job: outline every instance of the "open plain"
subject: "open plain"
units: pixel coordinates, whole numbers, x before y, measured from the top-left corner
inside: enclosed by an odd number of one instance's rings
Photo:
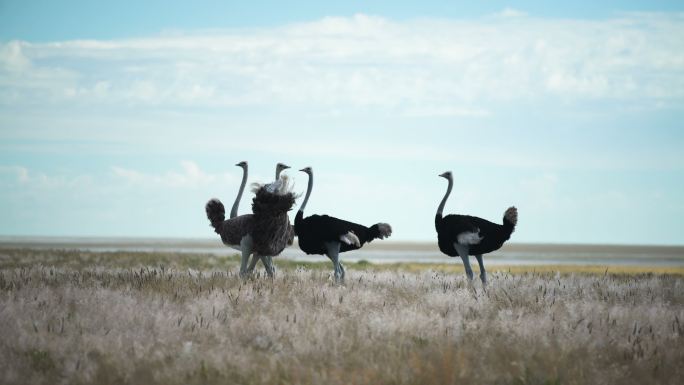
[[[365,262],[348,264],[346,285],[332,284],[329,264],[280,260],[274,281],[258,275],[248,280],[238,279],[236,257],[186,253],[118,252],[6,248],[0,250],[0,383],[6,384],[153,383],[163,384],[212,383],[260,384],[457,384],[607,384],[682,383],[684,376],[684,279],[680,268],[638,274],[629,269],[547,267],[543,269],[498,267],[490,271],[490,284],[484,289],[479,282],[469,283],[457,265],[377,265]]]

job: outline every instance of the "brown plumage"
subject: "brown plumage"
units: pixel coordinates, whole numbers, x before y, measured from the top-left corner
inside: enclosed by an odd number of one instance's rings
[[[287,176],[283,177],[267,185],[255,184],[252,190],[255,194],[252,205],[253,214],[238,216],[225,220],[225,206],[217,199],[211,199],[206,205],[205,210],[212,227],[220,236],[223,243],[241,251],[242,255],[240,267],[240,276],[246,276],[252,272],[258,260],[263,262],[268,275],[273,277],[274,271],[270,257],[277,256],[287,246],[292,244],[294,239],[294,230],[289,221],[287,213],[294,204],[296,195],[291,192]],[[233,208],[236,214],[239,197],[244,187],[246,178],[244,178],[237,198]],[[277,174],[286,166],[278,164]],[[247,267],[248,259],[253,254],[252,262]]]
[[[208,218],[215,232],[220,235],[222,242],[228,246],[238,246],[242,238],[252,232],[253,214],[248,214],[239,216],[226,220],[224,207],[221,201],[214,198],[207,203],[205,209]]]
[[[253,227],[253,214],[246,214],[229,219],[223,222],[221,236],[223,243],[227,245],[239,245],[241,240],[244,236],[252,233]]]
[[[274,256],[279,255],[288,244],[292,244],[294,232],[290,224],[287,213],[293,206],[295,202],[295,195],[290,192],[283,193],[277,190],[271,193],[266,186],[261,186],[256,192],[252,205],[253,218],[252,219],[252,226],[253,250],[257,255]]]

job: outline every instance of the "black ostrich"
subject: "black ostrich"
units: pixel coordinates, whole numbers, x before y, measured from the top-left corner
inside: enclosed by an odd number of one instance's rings
[[[484,285],[487,283],[486,272],[483,264],[482,255],[499,249],[510,237],[516,226],[518,214],[516,207],[510,207],[504,212],[503,225],[496,224],[481,218],[465,215],[452,214],[442,218],[442,213],[446,202],[452,190],[453,180],[451,170],[438,176],[448,179],[447,191],[438,208],[435,218],[435,226],[438,236],[438,244],[441,251],[451,257],[460,256],[463,262],[467,277],[472,281],[473,273],[469,260],[469,255],[475,255],[480,268],[480,277]]]
[[[301,250],[308,254],[314,254],[325,255],[333,262],[335,282],[344,281],[345,271],[339,260],[339,253],[361,248],[364,244],[375,239],[383,239],[390,236],[392,232],[391,226],[386,223],[378,223],[369,227],[325,215],[314,215],[304,218],[303,213],[310,196],[313,186],[313,173],[311,167],[307,167],[299,171],[307,173],[309,177],[307,191],[303,202],[296,215],[294,229]]]

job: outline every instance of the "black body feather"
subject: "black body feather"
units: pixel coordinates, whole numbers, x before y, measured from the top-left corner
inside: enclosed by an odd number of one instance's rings
[[[376,239],[381,239],[383,235],[381,233],[378,224],[368,227],[351,222],[326,215],[314,215],[304,218],[302,211],[298,211],[295,218],[294,230],[297,236],[300,249],[308,254],[327,254],[325,242],[341,242],[340,252],[344,252],[358,249],[366,243]],[[345,243],[340,241],[340,237],[352,231],[358,238],[360,242],[360,246]]]
[[[452,214],[445,217],[438,213],[435,218],[435,227],[438,234],[438,244],[441,251],[451,257],[460,256],[453,245],[457,240],[458,235],[464,232],[478,232],[482,238],[481,243],[468,245],[469,255],[479,255],[488,253],[499,249],[510,237],[515,227],[515,225],[504,216],[503,225],[497,224],[478,217],[463,215],[456,215]]]

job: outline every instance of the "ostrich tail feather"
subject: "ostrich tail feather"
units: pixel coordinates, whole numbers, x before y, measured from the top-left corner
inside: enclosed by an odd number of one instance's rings
[[[516,207],[512,206],[505,211],[504,216],[504,225],[507,225],[511,227],[511,231],[512,233],[514,229],[517,224],[518,220],[518,212]]]
[[[375,239],[383,239],[389,237],[392,233],[392,229],[390,225],[386,223],[376,223],[369,228],[368,239],[369,242]]]
[[[386,223],[378,223],[377,226],[378,226],[379,238],[383,239],[390,236],[392,233],[392,229],[390,225]]]
[[[215,231],[219,235],[221,230],[223,223],[225,219],[225,209],[223,203],[218,199],[214,198],[209,200],[205,206],[206,215]]]

